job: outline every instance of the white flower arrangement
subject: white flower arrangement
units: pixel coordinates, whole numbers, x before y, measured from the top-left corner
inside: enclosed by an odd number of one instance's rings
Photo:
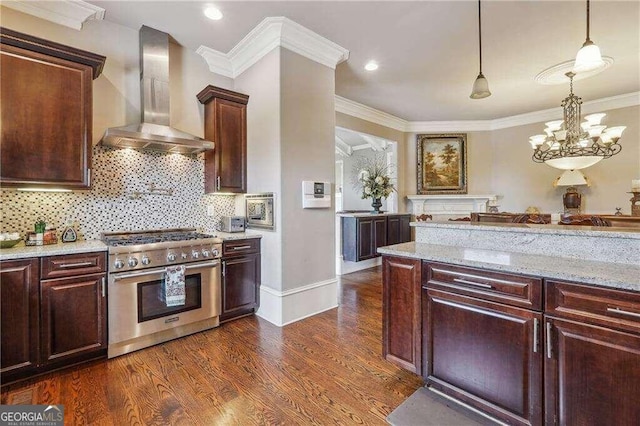
[[[356,162],[354,166],[354,173],[356,177],[354,184],[355,187],[361,190],[361,199],[371,198],[376,199],[387,198],[395,189],[393,184],[389,175],[389,167],[386,163],[384,156],[377,156],[373,158],[363,157]]]

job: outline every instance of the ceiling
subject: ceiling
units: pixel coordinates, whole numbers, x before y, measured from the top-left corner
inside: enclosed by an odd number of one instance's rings
[[[225,14],[221,21],[210,21],[201,12],[211,2],[89,1],[106,10],[105,19],[135,29],[144,24],[169,33],[180,44],[192,50],[202,45],[226,53],[265,17],[285,16],[349,50],[351,57],[336,68],[336,94],[410,121],[469,120],[486,120],[557,107],[568,92],[568,85],[546,86],[534,82],[535,75],[546,68],[573,58],[585,39],[586,14],[585,1],[486,1],[482,3],[483,41],[483,72],[489,82],[492,96],[479,100],[468,99],[472,85],[478,73],[477,1],[366,2],[356,1],[331,2],[321,1],[254,2],[234,1],[213,3]],[[614,58],[615,63],[603,73],[575,82],[575,92],[586,101],[640,91],[640,1],[623,1],[593,0],[591,4],[591,39],[600,47],[602,54]],[[364,71],[364,64],[373,58],[381,65],[376,72]]]

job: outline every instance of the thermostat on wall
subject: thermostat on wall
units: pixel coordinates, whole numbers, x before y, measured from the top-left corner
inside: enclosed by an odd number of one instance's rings
[[[303,181],[302,184],[303,198],[302,196],[303,204],[303,208],[331,208],[331,183],[325,182]]]

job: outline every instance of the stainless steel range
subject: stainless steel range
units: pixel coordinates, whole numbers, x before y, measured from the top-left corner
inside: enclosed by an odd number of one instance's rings
[[[103,233],[102,239],[109,247],[108,311],[109,333],[108,357],[110,358],[176,338],[218,326],[221,308],[220,263],[222,240],[213,236],[199,233],[192,229],[169,229],[120,233]],[[167,269],[184,264],[184,303],[173,306],[163,300]]]

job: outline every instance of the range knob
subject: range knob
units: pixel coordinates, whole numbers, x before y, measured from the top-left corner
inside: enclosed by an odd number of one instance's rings
[[[205,257],[205,258],[210,256],[210,254],[209,250],[203,249],[202,252],[202,256]]]
[[[216,248],[212,248],[211,252],[214,257],[217,257],[219,254],[219,250]]]
[[[167,260],[171,262],[175,261],[176,259],[176,255],[173,253],[169,253],[167,256]]]
[[[194,250],[192,253],[192,258],[194,259],[198,259],[200,254],[198,251]]]
[[[124,267],[124,261],[120,259],[116,259],[114,263],[114,265],[116,269],[120,269]]]
[[[188,256],[187,254],[183,252],[182,254],[181,252],[181,259],[186,260]]]
[[[128,266],[133,268],[133,267],[137,266],[138,262],[138,260],[134,257],[129,257],[128,260]]]
[[[152,262],[151,261],[146,255],[144,255],[141,260],[141,263],[144,265],[148,265]]]

